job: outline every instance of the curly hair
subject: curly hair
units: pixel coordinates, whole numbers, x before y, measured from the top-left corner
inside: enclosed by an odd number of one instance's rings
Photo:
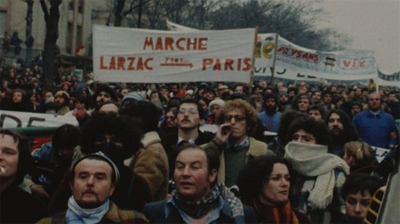
[[[95,144],[96,140],[102,136],[107,135],[114,135],[116,138],[121,140],[123,144],[123,149],[131,155],[135,153],[138,149],[142,147],[141,140],[143,136],[142,130],[139,127],[138,122],[130,118],[125,116],[121,116],[117,117],[114,113],[94,113],[92,118],[82,129],[82,134],[81,147],[84,154],[92,153],[96,152]]]
[[[316,120],[310,117],[306,116],[307,117],[296,118],[290,126],[287,135],[287,141],[291,141],[293,134],[300,130],[302,130],[314,136],[317,144],[330,146],[331,144],[331,139],[329,134],[328,129],[324,123],[316,121]]]
[[[262,193],[264,181],[267,181],[270,175],[273,171],[274,164],[280,163],[286,165],[289,171],[289,175],[292,176],[293,172],[291,163],[286,159],[281,157],[275,156],[267,156],[263,155],[250,160],[248,164],[239,172],[237,181],[236,183],[239,188],[243,203],[249,205],[253,205],[253,200],[259,196]],[[295,178],[291,178],[291,181]]]
[[[143,131],[147,133],[147,132],[156,131],[158,130],[158,126],[160,115],[160,109],[152,103],[147,101],[139,101],[129,105],[122,110],[122,115],[126,115],[135,118],[135,117],[142,121],[141,123],[141,127]]]
[[[302,117],[307,117],[309,116],[299,111],[293,110],[288,110],[283,113],[282,114],[280,118],[280,125],[277,132],[277,135],[283,144],[286,145],[291,139],[291,135],[288,140],[287,138],[287,133],[290,126],[295,119]]]
[[[102,84],[98,86],[94,94],[93,95],[93,99],[95,103],[96,101],[96,97],[102,92],[108,93],[113,101],[117,102],[118,100],[117,94],[116,94],[115,90],[111,88],[108,84]]]
[[[246,101],[242,99],[237,99],[233,100],[227,101],[225,105],[220,109],[219,114],[216,120],[217,124],[221,124],[225,123],[224,119],[227,113],[234,110],[239,110],[243,111],[246,117],[246,120],[248,129],[247,133],[248,135],[252,135],[255,131],[257,127],[258,117],[258,113],[252,105]]]

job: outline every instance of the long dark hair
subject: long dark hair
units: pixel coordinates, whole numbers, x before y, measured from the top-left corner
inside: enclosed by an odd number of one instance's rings
[[[263,188],[263,182],[268,179],[273,170],[274,165],[277,163],[281,163],[287,166],[289,171],[289,175],[292,175],[292,166],[290,162],[286,159],[281,157],[275,156],[260,156],[249,161],[249,163],[240,172],[238,176],[237,183],[243,203],[248,205],[252,205],[253,200],[258,197],[261,193]],[[292,182],[290,186],[293,186]]]

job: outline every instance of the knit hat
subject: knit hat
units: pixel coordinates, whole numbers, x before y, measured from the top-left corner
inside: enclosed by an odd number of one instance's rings
[[[188,94],[193,95],[194,91],[191,89],[190,89],[186,91],[185,94],[186,96]]]
[[[218,90],[223,91],[221,90],[225,90],[229,88],[227,85],[220,85],[218,88]]]
[[[245,100],[246,98],[246,96],[237,92],[234,92],[230,97],[231,100],[237,99],[241,99]]]
[[[225,105],[225,101],[222,100],[218,98],[213,100],[209,103],[209,108],[212,108],[213,105],[217,105],[221,107],[223,107]]]
[[[199,87],[199,89],[208,87],[208,84],[204,82],[203,82],[199,85],[198,89]]]
[[[56,92],[55,97],[60,96],[65,97],[63,98],[69,99],[69,94],[66,92],[62,90],[60,90]]]
[[[85,159],[96,158],[100,159],[102,161],[106,162],[111,166],[113,171],[115,175],[115,183],[117,183],[118,182],[120,178],[120,174],[118,169],[114,162],[107,156],[103,153],[101,152],[97,152],[95,153],[87,154],[80,158],[75,162],[73,164],[71,167],[71,170],[74,170],[79,163],[83,160]]]
[[[144,99],[143,95],[139,92],[130,92],[124,96],[122,100],[122,102],[123,104],[125,100],[132,99],[138,101],[140,101],[144,100]]]

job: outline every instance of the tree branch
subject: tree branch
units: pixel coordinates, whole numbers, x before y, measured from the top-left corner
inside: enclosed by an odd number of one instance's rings
[[[46,24],[49,19],[49,13],[48,9],[44,0],[40,0],[41,7],[44,14],[44,18],[46,22]]]

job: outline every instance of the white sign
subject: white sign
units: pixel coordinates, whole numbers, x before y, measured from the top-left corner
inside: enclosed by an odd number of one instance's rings
[[[52,114],[34,113],[21,112],[0,110],[0,128],[6,128],[29,127],[58,127],[65,124],[70,124],[76,126],[80,125],[79,124],[75,117],[67,117],[60,115],[56,116]]]
[[[198,31],[178,32],[99,26],[95,25],[93,29],[93,40],[94,52],[93,56],[94,76],[95,80],[106,82],[154,83],[165,82],[180,82],[213,81],[249,82],[252,68],[252,58],[254,45],[255,29],[245,29],[214,31]]]
[[[276,54],[275,71],[274,76],[278,78],[297,80],[305,80],[316,81],[320,79],[343,80],[362,80],[372,78],[376,78],[378,74],[377,69],[377,64],[373,51],[367,50],[351,50],[332,52],[325,52],[306,48],[298,46],[279,36],[276,42],[276,33],[268,33],[264,34],[258,34],[257,39],[257,45],[255,55],[254,75],[260,77],[272,75],[271,70],[274,58]],[[194,29],[167,21],[167,25],[172,31],[186,32],[191,31]]]
[[[367,50],[351,50],[332,52],[326,52],[304,48],[296,45],[281,37],[278,38],[278,45],[275,47],[275,38],[276,34],[259,34],[259,47],[257,48],[255,64],[255,76],[271,76],[270,67],[272,67],[273,57],[270,56],[276,51],[276,56],[275,77],[280,78],[300,80],[321,78],[335,80],[359,80],[377,77],[377,63],[373,51]]]

